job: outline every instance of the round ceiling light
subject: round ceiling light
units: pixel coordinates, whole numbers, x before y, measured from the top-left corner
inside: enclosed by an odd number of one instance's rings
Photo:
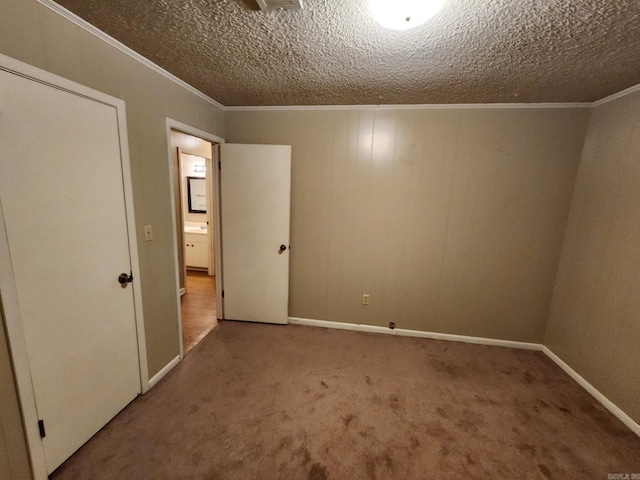
[[[398,30],[404,30],[412,28],[422,24],[435,15],[443,7],[445,0],[372,0],[372,12],[374,17],[383,27]]]

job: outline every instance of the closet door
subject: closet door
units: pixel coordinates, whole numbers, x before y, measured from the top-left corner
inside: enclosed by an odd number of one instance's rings
[[[117,107],[8,71],[0,70],[0,206],[5,228],[20,316],[22,323],[38,414],[43,424],[42,439],[48,474],[55,469],[132,400],[138,395],[141,387],[133,285],[128,274],[138,271],[131,261]]]

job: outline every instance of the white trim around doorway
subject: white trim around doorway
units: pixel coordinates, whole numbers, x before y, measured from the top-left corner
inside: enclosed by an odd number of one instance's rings
[[[214,230],[216,286],[217,314],[218,319],[224,318],[222,298],[223,280],[221,257],[222,253],[221,240],[219,197],[220,199],[218,170],[216,166],[218,161],[215,145],[225,143],[225,139],[215,135],[167,117],[166,120],[167,154],[169,173],[169,179],[171,210],[174,263],[175,267],[176,297],[178,315],[177,320],[179,343],[180,360],[184,358],[184,353],[182,327],[180,279],[180,269],[178,255],[178,240],[176,236],[177,228],[177,220],[174,207],[177,193],[174,188],[172,171],[173,167],[172,155],[173,149],[171,142],[171,131],[174,130],[203,139],[212,143],[212,161],[213,165],[212,172],[213,191],[216,208],[214,208]],[[172,368],[161,370],[166,374]]]

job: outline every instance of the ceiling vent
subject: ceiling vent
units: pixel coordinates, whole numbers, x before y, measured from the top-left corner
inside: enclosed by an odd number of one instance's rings
[[[265,11],[276,10],[298,10],[302,9],[302,0],[256,0],[261,10]]]

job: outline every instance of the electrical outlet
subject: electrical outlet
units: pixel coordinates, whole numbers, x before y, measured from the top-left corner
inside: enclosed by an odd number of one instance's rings
[[[145,225],[144,228],[144,241],[151,241],[153,238],[152,230],[152,226],[150,225]]]
[[[365,305],[369,305],[369,301],[370,295],[368,294],[363,294],[362,297],[362,304]]]
[[[389,328],[391,329],[395,329],[395,322],[389,322]]]

